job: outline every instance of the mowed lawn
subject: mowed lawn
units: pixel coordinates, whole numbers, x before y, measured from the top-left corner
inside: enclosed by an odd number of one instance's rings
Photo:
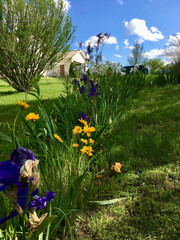
[[[30,109],[26,110],[27,112],[32,111],[36,111],[37,108],[36,103],[36,98],[33,96],[26,93],[20,93],[11,87],[6,83],[0,79],[0,126],[2,129],[7,122],[11,124],[12,124],[19,109],[19,107],[17,103],[17,100],[22,101],[26,101],[29,105],[30,103],[31,107]],[[42,95],[42,103],[46,106],[47,110],[50,110],[52,101],[51,100],[56,98],[62,94],[63,94],[63,90],[64,86],[63,85],[64,81],[65,80],[61,79],[46,77],[41,78],[41,79],[39,84]]]

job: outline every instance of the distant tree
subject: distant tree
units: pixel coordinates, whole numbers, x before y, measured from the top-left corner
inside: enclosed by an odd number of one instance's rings
[[[144,51],[143,44],[138,44],[140,43],[136,42],[132,50],[131,51],[130,55],[128,59],[128,63],[133,66],[137,65],[135,64],[141,65],[139,64],[144,64],[145,62]]]
[[[53,66],[57,62],[62,59],[62,58],[69,49],[74,31],[74,28],[70,19],[66,11],[62,0],[5,0],[0,0],[0,75],[14,88],[18,91],[24,92],[31,88],[35,79],[38,80],[42,74]]]
[[[164,69],[165,66],[163,61],[160,59],[154,58],[156,59],[151,59],[145,62],[145,65],[149,65],[150,69],[150,73],[153,74],[157,73],[163,69]]]

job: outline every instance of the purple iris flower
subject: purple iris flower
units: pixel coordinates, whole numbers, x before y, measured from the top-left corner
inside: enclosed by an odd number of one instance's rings
[[[81,119],[82,117],[82,119],[90,121],[90,118],[87,116],[86,115],[83,111],[81,114],[81,117],[78,119]]]
[[[84,86],[82,86],[79,90],[81,94],[85,92],[86,90]]]
[[[55,196],[55,193],[52,191],[46,193],[46,197],[41,198],[37,195],[35,195],[36,199],[34,201],[30,202],[28,208],[36,207],[37,210],[39,210],[45,207],[46,206],[46,202],[50,202]]]
[[[79,80],[86,82],[89,81],[88,76],[87,78],[87,74],[84,74],[82,79]]]
[[[15,165],[16,165],[20,168],[25,164],[26,160],[36,160],[36,156],[35,155],[31,150],[23,148],[24,147],[20,147],[18,148],[13,151],[12,150],[11,157],[11,161],[15,163]]]
[[[19,177],[20,175],[20,171],[18,167],[9,160],[7,160],[0,163],[0,191],[4,191],[7,187],[14,184],[18,184]]]
[[[72,82],[72,84],[76,85],[80,85],[77,79],[74,79]]]

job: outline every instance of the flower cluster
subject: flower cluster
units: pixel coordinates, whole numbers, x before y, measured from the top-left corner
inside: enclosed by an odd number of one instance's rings
[[[21,107],[26,109],[30,107],[30,105],[29,105],[25,102],[22,101],[21,103],[18,99],[17,101],[18,105],[21,106]]]
[[[91,138],[90,138],[92,133],[96,131],[95,127],[93,127],[89,126],[87,121],[85,120],[91,120],[83,113],[81,113],[81,118],[78,118],[78,123],[79,121],[82,125],[83,123],[83,127],[79,126],[74,126],[76,127],[72,130],[74,135],[75,135],[77,141],[78,139],[79,143],[75,142],[72,146],[76,148],[80,147],[78,146],[83,144],[85,144],[83,145],[81,150],[82,154],[87,154],[88,156],[92,156],[94,151],[92,148],[91,144],[94,144],[94,140]],[[80,137],[81,132],[83,135],[83,137],[87,136],[88,138],[88,139]]]
[[[14,209],[9,216],[0,219],[0,224],[1,224],[19,214],[22,218],[24,215],[24,210],[27,204],[27,211],[29,212],[29,216],[28,225],[33,233],[40,225],[44,219],[47,215],[47,212],[39,218],[35,211],[45,207],[46,203],[51,201],[55,195],[52,191],[46,193],[46,197],[40,198],[38,195],[38,188],[40,184],[40,175],[37,167],[39,163],[39,160],[37,160],[34,153],[31,150],[20,147],[16,149],[11,153],[11,159],[4,161],[0,163],[0,191],[5,191],[13,204]],[[29,197],[30,195],[30,201],[28,202]]]

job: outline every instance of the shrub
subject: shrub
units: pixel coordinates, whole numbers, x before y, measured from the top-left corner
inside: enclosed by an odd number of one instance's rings
[[[76,69],[76,66],[74,62],[73,61],[70,65],[69,72],[69,76],[73,78],[77,78],[78,77],[78,73]]]

